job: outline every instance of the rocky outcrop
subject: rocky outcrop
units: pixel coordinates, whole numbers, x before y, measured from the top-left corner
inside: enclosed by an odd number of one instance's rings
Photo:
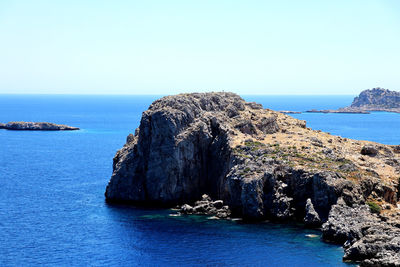
[[[360,93],[358,97],[355,97],[350,107],[355,108],[360,108],[373,110],[377,108],[380,109],[380,108],[395,109],[397,108],[400,109],[400,92],[392,91],[382,88],[372,88],[374,89],[365,90]]]
[[[219,200],[213,201],[211,199],[208,195],[204,194],[201,200],[195,202],[193,207],[188,204],[184,204],[184,205],[178,207],[179,213],[184,214],[212,215],[216,218],[228,219],[231,214],[231,210],[230,212],[228,205],[224,205],[223,200]]]
[[[310,198],[308,199],[307,200],[305,210],[306,214],[303,220],[306,226],[315,227],[320,226],[321,224],[321,220],[318,213],[315,211],[314,207]]]
[[[306,123],[283,114],[266,109],[255,103],[247,103],[237,95],[230,93],[201,93],[168,96],[156,101],[144,112],[138,129],[127,137],[127,141],[123,148],[117,152],[113,162],[113,173],[105,193],[107,202],[121,202],[143,205],[173,207],[180,204],[180,212],[188,214],[212,214],[221,217],[235,216],[250,220],[261,220],[268,219],[278,221],[295,220],[304,222],[307,226],[318,227],[323,224],[324,239],[346,244],[347,250],[366,236],[363,225],[370,223],[389,225],[387,221],[373,213],[367,203],[373,203],[380,212],[380,207],[391,207],[381,212],[393,215],[393,221],[399,220],[397,205],[399,168],[397,163],[400,159],[397,147],[381,145],[370,142],[350,140],[307,128]],[[380,260],[383,265],[392,250],[388,248],[387,253],[361,258],[363,262]],[[360,260],[358,255],[348,252],[346,259]],[[364,149],[370,146],[374,148],[374,155]],[[346,221],[352,216],[356,216],[359,220]],[[389,227],[397,228],[394,223]],[[397,249],[393,244],[393,252]]]
[[[344,261],[356,261],[361,263],[360,266],[400,266],[400,229],[388,223],[383,223],[379,215],[371,215],[370,208],[366,205],[356,205],[349,207],[341,198],[336,205],[334,205],[330,213],[328,221],[322,226],[322,230],[324,239],[334,242],[344,244],[345,250]]]
[[[197,94],[166,97],[154,102],[143,114],[139,129],[135,134],[134,140],[119,151],[114,159],[114,172],[106,191],[107,200],[114,201],[127,201],[139,204],[146,204],[168,206],[196,201],[205,193],[218,200],[224,192],[224,183],[232,163],[232,150],[229,144],[229,133],[232,129],[226,128],[225,120],[237,121],[233,128],[248,133],[254,133],[258,131],[254,123],[248,120],[235,120],[235,113],[245,110],[245,102],[239,97],[232,94]],[[228,109],[232,112],[224,112]]]
[[[306,112],[315,113],[349,113],[368,114],[372,111],[382,111],[400,113],[400,92],[388,90],[378,87],[371,89],[365,90],[360,93],[359,96],[355,97],[351,105],[347,107],[337,109],[337,110],[309,110]]]
[[[79,130],[79,128],[70,126],[57,124],[46,122],[10,122],[6,124],[0,124],[0,129],[15,130],[28,130],[32,131],[33,130],[50,131],[54,131],[75,130]]]

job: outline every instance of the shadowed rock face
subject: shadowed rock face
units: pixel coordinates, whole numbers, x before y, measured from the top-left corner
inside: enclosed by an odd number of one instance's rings
[[[136,202],[142,204],[156,204],[166,206],[198,200],[202,194],[206,193],[214,197],[218,197],[224,194],[224,180],[231,164],[231,149],[229,145],[229,129],[224,126],[225,120],[245,108],[243,99],[235,95],[227,93],[223,94],[204,94],[182,95],[178,97],[166,97],[154,102],[144,114],[134,140],[119,151],[114,159],[114,172],[106,191],[107,200]]]
[[[31,130],[51,131],[74,130],[79,130],[79,128],[70,126],[51,123],[45,122],[10,122],[6,124],[4,124],[0,123],[0,129],[15,130],[28,130],[33,131]]]
[[[262,219],[267,217],[283,220],[298,217],[304,218],[307,197],[311,198],[322,217],[327,218],[330,206],[334,204],[337,198],[333,182],[345,179],[331,177],[337,174],[328,172],[312,173],[304,171],[296,171],[272,159],[266,164],[260,159],[248,163],[248,158],[267,153],[268,149],[254,149],[249,146],[243,148],[242,154],[238,154],[231,146],[238,134],[256,137],[260,135],[271,134],[279,131],[277,116],[274,112],[266,112],[260,116],[255,116],[254,111],[264,111],[260,105],[253,103],[245,103],[239,96],[228,93],[210,93],[166,97],[153,103],[144,113],[134,141],[130,136],[130,142],[114,157],[114,172],[105,193],[107,201],[122,201],[148,205],[172,206],[178,204],[191,203],[200,198],[202,194],[208,194],[214,199],[221,199],[230,206],[234,214],[249,219]],[[239,113],[249,111],[248,117]]]
[[[200,213],[204,210],[196,207],[205,206],[204,212],[211,210],[218,216],[218,209],[206,203],[198,202],[204,194],[228,206],[221,216],[238,216],[251,220],[261,220],[267,218],[275,220],[293,220],[304,221],[308,226],[317,227],[323,225],[324,237],[328,240],[344,244],[353,251],[346,252],[346,259],[357,259],[365,246],[356,242],[368,242],[365,222],[377,223],[395,229],[400,213],[397,208],[398,179],[400,172],[397,147],[381,145],[370,142],[350,140],[307,128],[305,122],[267,109],[256,103],[247,103],[237,95],[230,93],[199,93],[163,97],[155,102],[144,112],[138,129],[127,137],[127,142],[114,158],[113,173],[105,193],[107,202],[122,202],[143,205],[171,207],[188,203],[196,206],[183,205],[181,209],[187,213]],[[380,219],[368,211],[368,200],[390,208],[393,223],[387,224],[388,219]],[[362,262],[394,262],[396,257],[389,259],[379,254],[370,257],[363,254]],[[373,147],[374,156],[362,152],[364,147]],[[388,255],[397,250],[395,238],[393,249],[387,248]]]

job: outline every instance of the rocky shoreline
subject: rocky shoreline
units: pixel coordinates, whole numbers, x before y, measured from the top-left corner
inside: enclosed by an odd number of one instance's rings
[[[46,122],[10,122],[6,124],[4,124],[0,123],[0,129],[13,130],[38,131],[62,131],[79,130],[79,128],[66,125],[63,125]]]
[[[400,210],[398,206],[400,167],[400,146],[390,146],[364,141],[352,140],[307,128],[305,121],[298,120],[284,114],[267,109],[256,103],[246,102],[237,95],[230,93],[204,93],[200,94],[184,94],[162,98],[154,102],[143,114],[139,128],[127,137],[127,142],[114,158],[112,175],[104,196],[108,202],[122,202],[137,205],[172,207],[179,205],[179,212],[185,214],[206,214],[221,218],[239,217],[247,220],[300,221],[308,227],[321,228],[324,240],[341,244],[345,249],[344,261],[359,261],[361,266],[400,266]]]

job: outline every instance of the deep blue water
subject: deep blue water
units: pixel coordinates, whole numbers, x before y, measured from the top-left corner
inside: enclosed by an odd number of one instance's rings
[[[245,266],[349,266],[341,262],[342,252],[340,247],[324,243],[317,238],[310,238],[305,235],[320,233],[293,225],[261,224],[245,224],[238,222],[209,220],[202,216],[173,217],[170,210],[149,210],[123,206],[112,206],[105,204],[103,194],[112,171],[112,159],[116,151],[124,144],[126,136],[138,126],[142,112],[157,96],[28,96],[0,95],[0,122],[17,121],[47,121],[81,127],[81,131],[63,132],[24,132],[0,130],[0,266],[138,266],[174,266],[195,265],[224,266],[228,265]],[[391,144],[400,144],[400,137],[395,135],[399,128],[400,114],[376,113],[368,115],[326,114],[298,114],[293,116],[308,120],[308,126],[347,137],[373,140]],[[246,96],[246,100],[255,100],[272,109],[285,110],[304,110],[312,108],[334,108],[347,105],[353,98],[348,96],[325,97],[265,96]]]
[[[366,140],[378,142],[386,144],[396,145],[400,144],[400,137],[399,133],[400,125],[400,114],[384,112],[374,112],[371,114],[331,114],[313,113],[291,114],[293,117],[307,121],[307,126],[317,130],[321,130],[344,137],[360,140]],[[263,104],[265,108],[269,108],[275,110],[288,110],[301,112],[312,109],[335,109],[347,106],[351,104],[354,96],[345,96],[248,96],[244,98],[249,101],[255,101]]]

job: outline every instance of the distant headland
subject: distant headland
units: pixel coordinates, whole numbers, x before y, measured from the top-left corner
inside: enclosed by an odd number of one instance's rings
[[[355,97],[351,105],[347,107],[336,109],[338,110],[314,110],[316,109],[305,111],[311,113],[350,113],[367,114],[373,111],[382,111],[400,113],[400,92],[388,90],[383,88],[378,87],[371,89],[365,90],[360,93],[359,96]]]
[[[73,130],[77,130],[81,129],[77,127],[73,127],[66,125],[57,124],[46,122],[23,122],[19,121],[21,122],[10,122],[6,124],[0,123],[0,129],[15,130],[19,130],[38,131],[36,130],[45,131],[62,131]]]

